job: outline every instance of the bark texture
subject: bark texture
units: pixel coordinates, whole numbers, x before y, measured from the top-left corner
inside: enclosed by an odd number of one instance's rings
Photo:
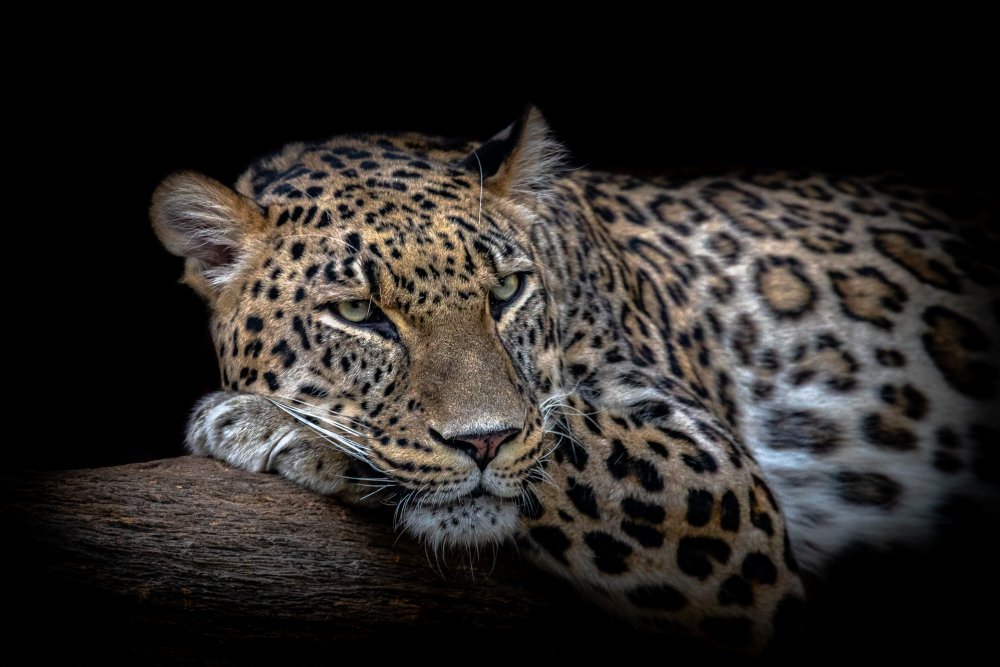
[[[208,458],[181,458],[107,468],[7,475],[0,488],[0,514],[21,556],[15,560],[15,595],[24,611],[23,625],[58,623],[77,650],[118,655],[146,654],[166,661],[187,658],[224,663],[279,656],[285,662],[328,662],[335,653],[369,653],[373,656],[434,655],[446,645],[452,651],[471,651],[470,661],[493,662],[524,655],[529,637],[544,643],[552,631],[582,637],[617,625],[579,600],[574,592],[528,567],[511,548],[470,561],[465,554],[450,554],[447,564],[435,562],[419,543],[391,531],[391,514],[360,511],[306,491],[272,475],[245,473]],[[542,643],[542,655],[559,651]],[[37,650],[59,649],[58,643]]]

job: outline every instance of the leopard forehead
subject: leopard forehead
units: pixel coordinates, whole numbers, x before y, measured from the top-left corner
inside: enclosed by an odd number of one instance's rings
[[[321,144],[291,144],[279,152],[254,164],[238,179],[236,190],[265,207],[278,207],[273,226],[279,229],[287,226],[330,231],[330,227],[367,227],[384,232],[389,220],[396,219],[399,229],[416,234],[446,211],[471,212],[474,204],[490,197],[483,187],[482,172],[471,169],[463,160],[465,154],[454,141],[449,144],[414,135],[393,136],[359,136],[337,137]],[[478,231],[470,226],[467,231]]]
[[[484,188],[482,175],[461,165],[462,152],[447,148],[447,143],[412,135],[396,137],[348,137],[313,146],[291,145],[278,154],[253,165],[238,181],[237,190],[255,200],[262,208],[270,230],[262,255],[271,261],[271,271],[310,280],[318,274],[329,284],[339,286],[344,297],[367,298],[374,295],[406,312],[418,305],[437,306],[447,299],[467,301],[492,286],[499,277],[533,267],[530,242],[522,224],[525,213]]]
[[[312,311],[299,314],[303,322],[338,301],[368,301],[429,332],[435,320],[455,325],[458,320],[478,317],[488,294],[506,275],[539,273],[527,228],[533,220],[531,214],[484,188],[482,174],[459,168],[460,152],[441,147],[451,144],[413,135],[394,137],[346,137],[311,147],[293,143],[283,151],[252,166],[238,181],[237,189],[259,204],[263,227],[244,241],[237,252],[241,255],[242,281],[232,281],[215,302],[217,316],[256,310],[250,327],[293,328],[302,337],[296,317],[285,317],[293,309],[312,306]],[[541,274],[531,285],[540,287]]]

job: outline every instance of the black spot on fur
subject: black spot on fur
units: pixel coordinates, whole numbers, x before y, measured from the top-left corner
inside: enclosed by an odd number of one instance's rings
[[[711,518],[714,505],[714,497],[710,491],[702,489],[691,489],[688,491],[686,520],[689,525],[698,527],[706,525]]]
[[[628,475],[630,458],[623,444],[620,440],[616,439],[612,441],[612,449],[611,453],[606,460],[606,465],[608,470],[615,479],[622,479]]]
[[[889,508],[895,505],[902,492],[901,485],[884,474],[871,472],[861,473],[848,470],[843,470],[835,474],[838,495],[847,502],[858,505]]]
[[[740,507],[738,499],[732,490],[728,490],[722,497],[720,505],[720,527],[724,530],[731,532],[735,532],[739,530],[740,524]]]
[[[943,306],[931,306],[923,314],[923,320],[929,327],[922,336],[922,341],[927,352],[950,385],[959,391],[969,396],[982,399],[995,395],[997,378],[1000,374],[995,367],[974,357],[990,348],[991,341],[976,324],[967,318]]]
[[[838,447],[842,438],[840,428],[832,421],[824,418],[813,412],[804,410],[786,411],[775,410],[771,412],[766,424],[767,439],[766,443],[771,449],[786,450],[799,450],[819,455],[830,453]]]
[[[779,507],[776,498],[771,491],[769,487],[763,479],[756,475],[751,475],[752,479],[755,486],[763,492],[771,508],[775,511],[779,511]]]
[[[530,529],[529,533],[530,537],[555,558],[564,564],[568,564],[565,554],[566,550],[571,546],[571,540],[559,527],[553,526],[537,526]]]
[[[662,490],[665,486],[662,478],[654,466],[644,459],[638,458],[633,460],[633,467],[640,484],[648,491],[654,492]]]
[[[269,372],[265,372],[263,376],[268,385],[269,389],[272,391],[276,391],[282,386],[278,383],[276,375],[272,372],[268,371]]]
[[[352,232],[346,238],[345,242],[349,255],[353,255],[357,253],[361,250],[362,244],[360,234],[356,232]]]
[[[910,384],[906,384],[901,388],[902,400],[902,406],[907,417],[914,420],[919,420],[926,416],[928,409],[928,402],[925,396],[917,389]]]
[[[731,552],[730,546],[725,542],[719,539],[707,537],[684,537],[679,542],[677,552],[677,563],[681,570],[691,576],[704,579],[712,573],[713,569],[711,559],[723,564],[728,562]]]
[[[916,436],[911,430],[886,423],[880,414],[874,413],[865,416],[862,421],[862,431],[867,441],[880,447],[901,451],[908,451],[916,448]]]
[[[665,510],[660,506],[648,503],[642,501],[631,497],[627,497],[622,502],[622,509],[626,514],[634,519],[644,520],[654,524],[658,524],[663,522],[665,518]]]
[[[661,443],[651,440],[647,440],[646,443],[648,448],[655,453],[665,459],[669,458],[669,451],[666,446]]]
[[[584,534],[584,540],[594,555],[594,562],[598,569],[606,573],[615,574],[624,572],[628,569],[625,560],[633,551],[630,546],[606,533],[597,531]]]
[[[892,349],[878,348],[875,352],[876,359],[879,364],[888,367],[900,367],[905,366],[905,356],[899,351]]]
[[[544,514],[544,510],[535,493],[530,489],[526,489],[522,497],[521,503],[519,505],[519,515],[532,520],[537,520]]]
[[[752,588],[748,582],[742,577],[738,575],[732,575],[721,583],[718,591],[717,598],[720,604],[725,605],[737,604],[743,606],[748,606],[753,604],[753,593]]]
[[[624,532],[638,542],[641,546],[651,548],[657,548],[662,546],[664,539],[662,533],[646,525],[635,523],[624,519],[621,523],[621,527]]]
[[[623,443],[615,438],[612,442],[612,450],[606,461],[607,469],[615,479],[623,479],[630,475],[634,475],[645,490],[654,492],[662,490],[664,486],[663,480],[655,466],[644,459],[630,456]]]
[[[327,391],[321,388],[310,385],[301,385],[299,388],[299,392],[320,399],[326,398],[328,395]]]
[[[957,276],[944,264],[932,256],[921,251],[927,247],[922,237],[917,234],[897,229],[886,229],[870,228],[873,238],[873,245],[884,255],[922,282],[933,285],[938,288],[957,293],[962,291],[961,284]]]
[[[745,557],[742,564],[742,573],[745,578],[751,581],[755,581],[762,584],[774,584],[777,579],[777,570],[770,558],[765,554],[758,552],[754,552]]]
[[[757,509],[753,490],[750,493],[750,521],[753,526],[764,532],[768,535],[773,535],[774,531],[773,524],[770,516],[767,512]]]
[[[573,478],[569,478],[566,493],[578,510],[585,515],[595,519],[600,519],[600,514],[596,496],[592,487],[583,483],[579,483]]]
[[[301,344],[303,349],[309,350],[311,347],[303,321],[300,316],[294,316],[293,321],[293,330],[299,335]]]
[[[558,445],[556,449],[557,456],[563,456],[572,464],[575,469],[582,472],[586,469],[589,459],[589,453],[573,439],[557,433]],[[561,424],[565,427],[565,421]]]
[[[641,410],[644,417],[650,420],[659,420],[668,418],[672,413],[672,408],[668,403],[660,401],[647,401],[636,407]]]
[[[718,470],[718,465],[712,454],[704,450],[699,449],[696,455],[688,454],[682,454],[682,461],[696,473],[701,473],[708,472],[713,473]]]

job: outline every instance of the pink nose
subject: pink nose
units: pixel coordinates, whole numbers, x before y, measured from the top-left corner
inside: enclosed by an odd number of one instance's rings
[[[476,461],[482,471],[495,458],[500,447],[518,433],[520,429],[505,429],[492,432],[461,435],[452,439],[458,447],[464,450]]]

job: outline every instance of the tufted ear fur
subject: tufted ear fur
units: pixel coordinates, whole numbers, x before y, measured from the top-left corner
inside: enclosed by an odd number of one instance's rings
[[[530,106],[518,120],[482,145],[462,161],[463,167],[475,174],[482,172],[484,187],[499,196],[507,197],[528,205],[532,205],[546,196],[553,180],[560,174],[566,150],[552,138],[550,130],[537,108]]]
[[[212,179],[192,172],[182,172],[166,178],[154,192],[150,214],[153,228],[159,239],[171,253],[186,258],[184,282],[210,302],[214,301],[218,291],[234,277],[240,268],[241,252],[249,235],[264,228],[265,218],[260,208],[255,202]]]

